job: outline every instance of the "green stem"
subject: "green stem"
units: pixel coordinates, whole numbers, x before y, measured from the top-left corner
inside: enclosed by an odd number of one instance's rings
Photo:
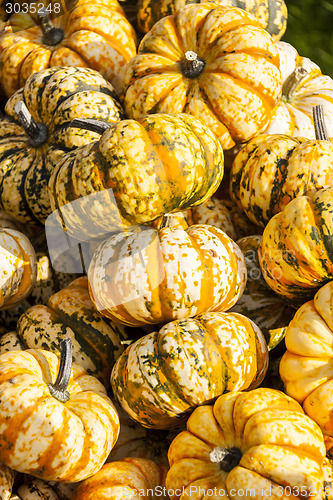
[[[70,395],[67,389],[69,382],[71,374],[72,362],[72,343],[69,337],[61,341],[60,346],[60,362],[58,374],[56,380],[53,384],[48,384],[49,390],[52,396],[59,400],[60,402],[64,403],[68,401],[70,397]]]
[[[31,114],[23,101],[19,101],[15,104],[14,109],[21,124],[30,138],[30,142],[33,147],[39,147],[47,141],[48,137],[48,130],[45,124],[35,122]]]
[[[201,74],[205,66],[205,62],[201,59],[198,56],[194,51],[187,51],[183,60],[180,62],[182,74],[186,77],[191,79],[196,78]]]
[[[48,11],[44,7],[43,9],[39,9],[38,14],[41,24],[41,28],[43,32],[43,38],[42,40],[43,44],[50,46],[54,46],[58,44],[62,41],[64,37],[64,33],[62,29],[54,27],[52,23],[49,18]]]
[[[329,138],[324,118],[323,105],[317,105],[313,107],[313,118],[315,131],[315,135],[317,140],[324,140],[329,141]]]
[[[74,118],[70,123],[70,127],[73,127],[82,129],[87,130],[101,134],[112,126],[112,124],[93,119],[86,119]]]
[[[233,468],[237,466],[241,460],[242,454],[239,448],[233,447],[229,449],[224,448],[220,447],[216,447],[210,452],[209,457],[212,463],[219,463],[221,469],[226,472],[230,472]]]

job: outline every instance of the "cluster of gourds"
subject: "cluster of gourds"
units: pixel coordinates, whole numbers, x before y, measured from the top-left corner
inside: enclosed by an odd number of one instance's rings
[[[197,499],[302,497],[326,500],[333,499],[333,349],[333,86],[333,82],[314,62],[300,56],[294,47],[281,41],[287,22],[287,8],[283,0],[78,0],[71,2],[48,0],[35,4],[18,0],[0,4],[0,91],[3,107],[0,117],[0,500],[72,500],[143,498]]]

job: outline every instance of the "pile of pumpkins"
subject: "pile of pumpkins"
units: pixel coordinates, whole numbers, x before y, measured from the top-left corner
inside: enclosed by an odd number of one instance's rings
[[[2,108],[0,118],[0,500],[180,499],[303,498],[333,500],[333,173],[333,80],[281,39],[287,25],[287,8],[283,0],[78,0],[71,2],[45,0],[37,4],[14,0],[0,4],[0,89]]]

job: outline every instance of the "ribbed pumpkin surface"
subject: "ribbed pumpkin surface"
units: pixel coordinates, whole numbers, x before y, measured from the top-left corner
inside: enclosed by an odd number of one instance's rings
[[[113,392],[129,416],[145,427],[164,429],[179,425],[195,407],[211,400],[225,392],[253,388],[259,385],[265,374],[268,362],[268,352],[264,338],[258,327],[247,318],[236,313],[206,313],[195,318],[171,322],[164,326],[160,331],[149,334],[130,345],[115,363],[111,376],[111,381]]]
[[[136,36],[133,28],[127,20],[117,0],[77,0],[67,3],[54,0],[43,3],[52,12],[51,21],[55,29],[62,30],[62,35],[57,43],[53,44],[46,39],[40,25],[37,14],[32,14],[33,8],[29,9],[27,14],[12,15],[0,37],[0,82],[8,98],[23,85],[29,76],[48,67],[65,66],[89,67],[98,71],[120,92],[122,87],[122,72],[124,65],[136,54]],[[35,9],[41,10],[42,3],[36,3]],[[57,13],[57,5],[60,6],[61,13]],[[18,0],[17,4],[24,4],[23,0]]]
[[[0,119],[0,206],[14,218],[25,223],[40,221],[44,222],[51,210],[47,184],[53,169],[64,153],[97,139],[99,135],[93,132],[70,127],[70,120],[79,117],[88,117],[112,123],[117,122],[124,116],[112,86],[96,71],[86,68],[51,68],[33,74],[27,81],[24,87],[12,96],[7,102],[5,109],[7,117]],[[37,147],[33,145],[32,138],[20,124],[15,106],[19,101],[23,101],[37,124],[42,124],[45,128],[45,141]]]
[[[332,244],[333,232],[333,187],[320,190],[313,198],[305,196],[299,196],[290,202],[283,211],[273,217],[268,223],[264,231],[258,252],[260,265],[265,280],[272,289],[281,296],[291,299],[297,303],[301,303],[313,297],[318,288],[333,278]]]
[[[105,131],[98,142],[94,142],[69,154],[59,162],[49,181],[52,209],[58,209],[65,231],[81,240],[102,235],[113,230],[148,222],[168,212],[181,210],[201,203],[210,197],[218,187],[223,175],[223,151],[215,136],[201,121],[185,113],[174,116],[163,114],[154,114],[136,120],[123,120]]]
[[[237,142],[244,142],[257,134],[269,121],[282,89],[278,52],[270,36],[251,15],[241,9],[218,7],[210,3],[187,5],[173,16],[168,16],[157,22],[140,43],[137,55],[128,63],[124,79],[125,93],[124,106],[128,115],[136,119],[149,113],[174,113],[185,112],[202,119],[211,129],[219,139],[224,149],[229,149]]]
[[[129,233],[119,233],[104,241],[94,254],[88,273],[90,296],[96,308],[104,315],[117,322],[131,326],[141,326],[145,324],[162,324],[173,320],[191,317],[210,311],[226,311],[235,304],[243,292],[246,281],[246,268],[243,256],[236,244],[223,231],[208,225],[199,224],[183,229],[184,218],[181,213],[166,215],[159,231],[147,228],[142,231]]]

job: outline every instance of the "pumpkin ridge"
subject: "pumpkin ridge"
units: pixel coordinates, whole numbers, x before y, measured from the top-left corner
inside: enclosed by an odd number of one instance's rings
[[[291,156],[293,152],[297,145],[293,148],[288,150],[286,155],[283,155],[283,158],[279,158],[276,162],[276,174],[272,182],[271,187],[270,203],[267,211],[270,219],[274,214],[274,207],[280,203],[282,198],[284,198],[285,194],[280,188],[280,184],[284,185],[288,175],[288,164]],[[266,220],[262,220],[260,221],[266,224]],[[310,175],[310,164],[309,169],[308,175]]]

